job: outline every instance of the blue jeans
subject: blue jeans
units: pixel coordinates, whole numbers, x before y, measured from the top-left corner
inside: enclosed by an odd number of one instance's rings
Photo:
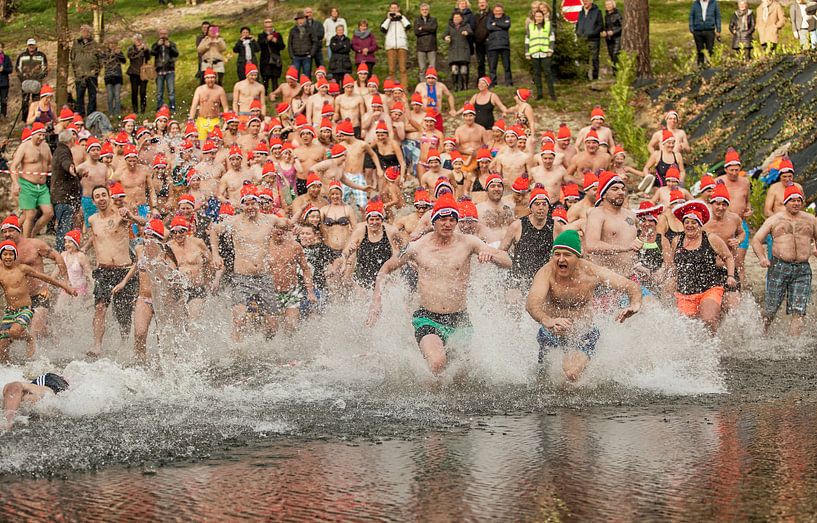
[[[175,72],[173,71],[164,74],[158,74],[156,79],[157,91],[157,112],[164,104],[164,91],[166,88],[168,97],[170,111],[175,113]]]
[[[312,59],[309,57],[292,57],[292,64],[297,70],[299,75],[304,75],[311,78],[311,71]]]
[[[64,203],[54,203],[55,221],[55,249],[59,252],[63,251],[65,242],[64,237],[66,233],[73,229],[74,217],[77,210],[77,206]]]
[[[120,98],[122,85],[120,82],[116,84],[106,84],[108,115],[111,116],[119,116],[121,112],[121,105]]]
[[[76,106],[77,112],[85,116],[96,111],[96,99],[98,87],[98,79],[94,77],[75,79],[76,94],[77,94]],[[86,92],[88,96],[87,107],[85,104],[85,96]]]

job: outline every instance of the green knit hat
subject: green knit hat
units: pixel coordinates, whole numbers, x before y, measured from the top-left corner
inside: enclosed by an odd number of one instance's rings
[[[552,252],[558,249],[565,249],[574,253],[579,257],[582,257],[582,252],[581,239],[577,231],[573,230],[567,230],[563,232],[554,240]]]

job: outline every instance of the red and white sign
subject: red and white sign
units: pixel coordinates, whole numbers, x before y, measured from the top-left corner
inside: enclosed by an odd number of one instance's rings
[[[581,0],[562,0],[561,9],[562,14],[566,21],[575,24],[578,22],[579,14],[582,8],[582,4]]]

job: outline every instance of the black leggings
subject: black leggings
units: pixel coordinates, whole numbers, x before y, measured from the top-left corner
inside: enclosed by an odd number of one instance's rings
[[[147,100],[147,86],[148,82],[146,80],[142,81],[140,75],[129,74],[131,89],[131,99],[133,111],[139,115],[147,110],[146,104]]]

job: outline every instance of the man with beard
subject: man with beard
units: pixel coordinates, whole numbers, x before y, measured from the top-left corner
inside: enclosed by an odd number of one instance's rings
[[[600,175],[598,193],[594,209],[588,212],[585,233],[585,247],[594,262],[628,278],[632,274],[637,252],[641,249],[642,243],[637,237],[636,216],[632,211],[624,206],[627,194],[624,182],[617,174],[604,170]]]
[[[571,176],[587,171],[596,172],[599,170],[606,169],[610,163],[610,155],[606,152],[600,149],[599,138],[596,132],[591,129],[587,134],[584,140],[584,150],[576,154],[569,165],[567,175]]]
[[[487,179],[486,187],[487,199],[477,205],[478,214],[482,217],[482,222],[488,229],[488,238],[485,239],[489,246],[495,247],[499,247],[501,242],[506,235],[509,225],[514,221],[514,212],[510,207],[502,202],[502,198],[504,193],[504,183],[502,177],[493,172]]]

